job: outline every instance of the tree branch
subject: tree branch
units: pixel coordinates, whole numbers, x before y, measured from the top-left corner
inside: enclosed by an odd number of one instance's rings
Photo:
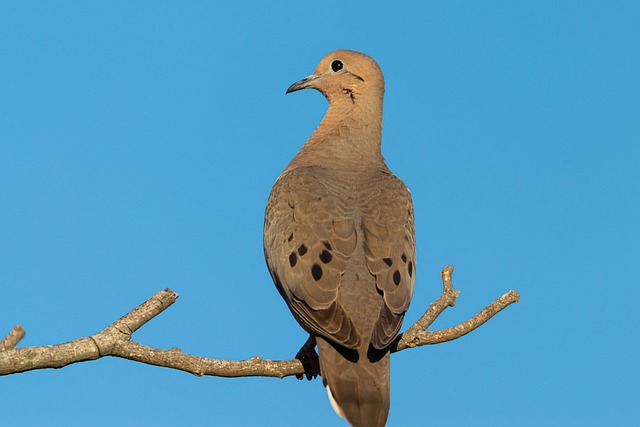
[[[424,345],[438,344],[459,338],[473,331],[509,305],[519,301],[520,297],[518,292],[511,290],[490,304],[472,318],[452,328],[431,332],[425,331],[447,307],[453,307],[461,291],[453,290],[452,282],[453,266],[445,266],[441,273],[443,284],[443,293],[429,308],[424,315],[403,333],[398,336],[390,348],[392,352]]]
[[[0,375],[8,375],[36,369],[61,368],[70,364],[111,356],[123,358],[148,364],[181,370],[199,376],[206,375],[228,377],[261,376],[281,378],[305,373],[302,364],[297,360],[266,360],[259,357],[240,361],[212,359],[185,354],[177,348],[162,350],[142,345],[132,340],[130,335],[174,303],[179,295],[168,289],[159,292],[127,314],[114,322],[102,331],[92,336],[57,345],[14,348],[24,335],[24,331],[18,324],[0,344]],[[453,267],[449,266],[442,269],[443,294],[432,304],[422,317],[395,340],[391,348],[392,353],[408,348],[454,340],[474,330],[510,304],[519,301],[519,294],[513,290],[503,295],[472,318],[454,327],[438,331],[429,332],[425,331],[447,307],[454,306],[460,291],[453,290],[452,282]]]
[[[14,327],[0,343],[0,352],[3,351],[14,348],[25,335],[26,333],[22,327],[19,324]]]

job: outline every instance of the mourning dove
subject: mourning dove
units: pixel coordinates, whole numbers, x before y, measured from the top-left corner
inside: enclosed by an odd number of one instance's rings
[[[373,427],[386,425],[390,401],[390,345],[397,336],[413,294],[415,271],[415,241],[413,207],[410,193],[402,181],[390,172],[381,153],[381,142],[384,78],[378,64],[369,56],[349,50],[337,50],[322,59],[313,74],[288,88],[287,93],[308,88],[319,90],[328,100],[329,108],[321,123],[274,184],[267,204],[264,228],[264,248],[266,261],[277,288],[300,325],[311,335],[298,356],[306,363],[307,374],[318,374],[307,354],[317,342],[320,372],[334,410],[354,427]]]

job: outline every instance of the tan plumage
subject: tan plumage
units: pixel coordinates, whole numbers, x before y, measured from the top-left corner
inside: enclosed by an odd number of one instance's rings
[[[291,86],[287,92],[313,87],[323,93],[329,102],[329,109],[319,126],[274,184],[266,209],[264,231],[264,247],[267,264],[278,289],[295,317],[304,329],[317,339],[321,373],[336,412],[356,427],[385,426],[389,407],[389,346],[398,333],[413,293],[415,270],[415,240],[412,199],[406,187],[387,167],[381,153],[382,108],[384,91],[384,78],[376,62],[368,56],[354,51],[338,50],[324,57],[312,75]]]

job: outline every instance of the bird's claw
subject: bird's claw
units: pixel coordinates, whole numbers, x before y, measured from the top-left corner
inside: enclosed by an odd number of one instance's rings
[[[319,359],[315,349],[316,343],[315,336],[311,335],[310,337],[301,348],[294,358],[298,359],[302,363],[304,370],[304,374],[296,374],[296,378],[301,381],[305,376],[308,381],[320,375]]]

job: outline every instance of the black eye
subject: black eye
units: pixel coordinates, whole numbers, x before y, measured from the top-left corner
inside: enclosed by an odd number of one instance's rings
[[[334,60],[331,65],[331,68],[333,72],[337,72],[343,69],[344,66],[343,65],[342,61],[338,60]]]

